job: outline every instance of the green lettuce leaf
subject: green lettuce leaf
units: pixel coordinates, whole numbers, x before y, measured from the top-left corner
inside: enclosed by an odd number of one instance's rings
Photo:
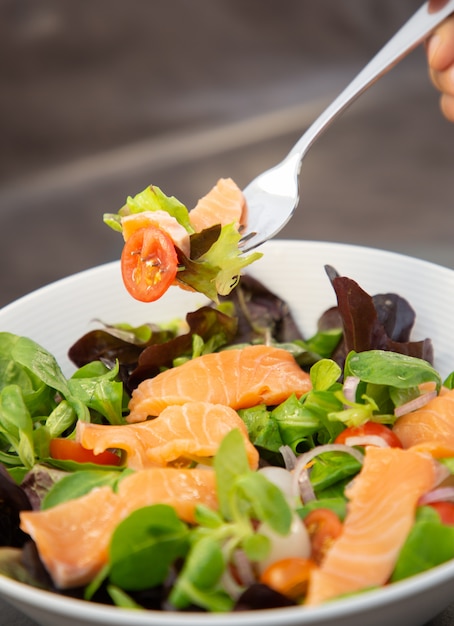
[[[219,300],[218,296],[228,295],[238,284],[242,269],[262,257],[262,253],[254,252],[247,256],[242,256],[239,246],[241,236],[233,224],[222,226],[218,238],[207,251],[196,259],[190,259],[181,254],[180,257],[182,268],[177,275],[178,281],[205,295],[215,302]]]
[[[174,197],[170,197],[163,193],[159,187],[151,185],[133,197],[129,196],[126,201],[126,204],[115,214],[106,213],[103,218],[104,222],[113,229],[122,233],[121,220],[122,217],[132,214],[148,211],[164,210],[177,220],[189,233],[193,233],[194,231],[190,224],[188,210],[181,202]]]

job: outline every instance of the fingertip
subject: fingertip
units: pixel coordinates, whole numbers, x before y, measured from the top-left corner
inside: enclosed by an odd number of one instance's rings
[[[440,99],[440,108],[444,117],[450,122],[454,122],[454,96],[447,94],[443,94]]]
[[[428,60],[429,64],[433,69],[437,70],[442,69],[437,66],[437,53],[440,47],[441,42],[441,38],[439,34],[435,33],[428,40],[426,45],[427,55]]]

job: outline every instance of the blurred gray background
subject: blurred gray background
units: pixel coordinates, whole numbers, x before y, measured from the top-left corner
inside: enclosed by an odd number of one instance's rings
[[[191,207],[221,176],[232,176],[240,186],[282,158],[302,132],[419,5],[419,0],[31,0],[0,0],[0,306],[62,276],[120,257],[121,238],[102,224],[102,213],[118,210],[126,198],[153,182]],[[423,49],[418,49],[351,107],[310,151],[302,166],[300,210],[283,232],[282,237],[350,242],[405,252],[453,267],[454,199],[454,125],[443,120],[438,107],[438,95],[429,82]],[[1,623],[28,626],[33,623],[1,605]],[[439,626],[454,622],[452,610],[431,624]]]
[[[102,213],[119,209],[127,195],[138,193],[151,182],[190,206],[222,176],[232,176],[242,187],[261,170],[279,161],[302,132],[419,5],[419,0],[166,0],[90,0],[0,0],[0,305],[60,277],[119,257],[121,238],[102,224]],[[301,208],[284,231],[282,237],[345,241],[402,251],[454,267],[451,239],[454,228],[454,126],[443,119],[438,109],[438,95],[429,82],[424,52],[421,47],[366,93],[332,126],[306,157],[301,174]]]

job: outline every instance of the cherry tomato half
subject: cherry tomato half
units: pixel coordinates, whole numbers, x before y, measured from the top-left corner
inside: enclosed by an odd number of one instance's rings
[[[113,452],[105,451],[97,455],[91,450],[84,448],[80,443],[73,440],[62,438],[55,438],[50,441],[50,456],[55,459],[60,460],[70,460],[82,463],[92,463],[100,465],[111,465],[116,466],[120,465],[121,461],[120,457]]]
[[[319,508],[311,511],[303,520],[309,535],[311,543],[311,556],[315,563],[320,564],[335,539],[341,534],[343,525],[340,519],[334,511],[326,508]]]
[[[178,259],[174,244],[169,235],[157,226],[149,226],[135,231],[126,241],[121,256],[121,268],[123,281],[127,290],[135,299],[145,302],[151,302],[160,298],[175,280],[178,266]]]
[[[433,502],[428,505],[432,507],[438,512],[440,517],[443,524],[450,525],[454,525],[454,502],[441,501],[437,502]]]
[[[316,564],[311,559],[296,557],[291,557],[276,561],[269,565],[260,576],[260,582],[288,597],[294,600],[298,600],[305,595],[310,577],[312,571],[316,568]]]
[[[396,434],[389,428],[385,425],[371,421],[367,421],[363,425],[354,427],[348,427],[337,436],[335,440],[335,443],[345,444],[347,439],[351,437],[376,436],[380,437],[391,447],[397,447],[402,448],[402,444]]]

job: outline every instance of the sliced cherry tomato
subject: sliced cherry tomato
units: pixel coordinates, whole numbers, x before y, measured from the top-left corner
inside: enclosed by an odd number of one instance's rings
[[[335,443],[345,444],[347,439],[351,437],[377,436],[382,438],[391,447],[397,447],[402,448],[402,444],[397,436],[390,428],[385,425],[371,421],[367,421],[363,425],[354,427],[348,427],[337,436],[335,440]]]
[[[450,525],[454,525],[454,502],[441,501],[429,503],[429,506],[433,507],[438,513],[440,517],[443,524]]]
[[[70,460],[82,463],[92,463],[100,465],[111,465],[118,466],[121,462],[121,458],[113,452],[105,451],[97,455],[91,450],[84,448],[80,443],[73,440],[62,438],[55,438],[50,441],[50,456],[55,459],[60,460]]]
[[[311,572],[317,567],[314,561],[310,559],[297,557],[291,557],[276,561],[268,566],[260,576],[260,582],[288,597],[294,600],[298,600],[305,595],[307,588]]]
[[[169,235],[157,226],[150,226],[136,230],[125,243],[121,257],[121,268],[123,281],[127,290],[135,299],[145,302],[151,302],[160,298],[175,280],[178,266],[178,259],[174,244]]]
[[[310,537],[311,545],[311,556],[315,563],[320,564],[335,539],[341,534],[343,525],[340,519],[334,511],[326,508],[320,508],[312,510],[304,519],[304,522]]]

